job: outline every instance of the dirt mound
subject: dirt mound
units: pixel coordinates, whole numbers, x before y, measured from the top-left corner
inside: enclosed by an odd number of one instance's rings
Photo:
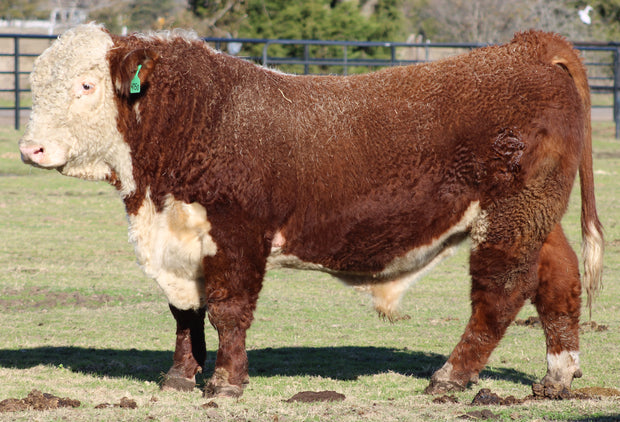
[[[541,318],[532,316],[528,318],[524,320],[525,319],[515,319],[514,324],[518,326],[535,327],[540,327],[542,326],[540,320],[540,319]]]
[[[526,399],[518,399],[513,396],[509,396],[505,398],[502,398],[495,393],[494,393],[489,389],[483,387],[476,395],[473,400],[471,404],[474,405],[509,405],[520,404],[526,401]]]
[[[133,400],[126,397],[123,397],[118,404],[102,403],[94,407],[96,409],[113,408],[117,407],[125,409],[136,409],[137,407],[137,403]]]
[[[471,420],[494,420],[499,419],[500,415],[494,413],[487,409],[484,409],[480,411],[472,411],[458,417],[458,419]]]
[[[345,400],[345,395],[338,393],[334,391],[324,391],[316,392],[308,391],[304,391],[296,394],[285,402],[289,403],[296,402],[312,403],[313,402],[328,402],[341,401]]]
[[[471,405],[509,405],[522,404],[528,401],[539,400],[568,400],[575,399],[580,400],[599,399],[602,397],[620,397],[620,390],[612,388],[594,387],[588,387],[579,389],[571,390],[559,385],[544,385],[536,383],[532,385],[532,394],[520,399],[510,396],[503,398],[494,393],[489,389],[481,389],[474,398]]]
[[[445,395],[437,397],[433,398],[433,403],[439,404],[452,403],[457,403],[459,402],[457,397],[453,395]]]
[[[26,398],[20,399],[10,398],[0,401],[0,413],[5,412],[27,411],[36,410],[51,410],[64,407],[75,408],[81,406],[81,401],[68,398],[61,398],[48,393],[43,393],[39,390],[33,389]],[[126,397],[123,397],[118,404],[103,403],[94,407],[97,409],[118,407],[125,409],[137,409],[137,402]]]
[[[594,321],[590,321],[585,323],[580,324],[580,331],[588,331],[603,332],[608,330],[608,325],[598,324]]]
[[[46,410],[55,409],[63,407],[68,407],[75,408],[81,405],[80,401],[68,398],[61,398],[48,393],[43,393],[38,390],[34,389],[23,399],[9,398],[0,402],[0,412],[10,412],[32,410]]]
[[[608,325],[599,324],[594,321],[589,321],[580,324],[580,332],[588,331],[603,332],[608,330]],[[515,319],[514,324],[518,326],[532,327],[533,328],[542,327],[542,325],[539,317],[532,316],[525,319]]]

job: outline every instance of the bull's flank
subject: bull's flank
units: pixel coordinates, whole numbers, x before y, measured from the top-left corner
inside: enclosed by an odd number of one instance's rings
[[[206,316],[218,332],[219,345],[213,373],[204,390],[207,396],[240,396],[249,380],[245,341],[266,270],[283,266],[324,271],[371,295],[378,314],[393,321],[399,318],[398,305],[406,289],[469,237],[472,315],[460,340],[444,366],[433,374],[426,393],[462,390],[475,381],[494,349],[527,299],[534,303],[546,336],[548,369],[541,384],[570,388],[573,378],[582,376],[579,361],[580,274],[578,260],[560,226],[578,170],[581,188],[584,277],[589,306],[601,280],[603,238],[594,198],[589,92],[584,64],[570,43],[558,35],[534,31],[517,34],[509,44],[484,48],[433,63],[387,69],[355,76],[296,76],[273,71],[214,50],[188,32],[122,36],[111,35],[101,26],[89,23],[66,32],[37,59],[31,78],[33,107],[27,130],[19,143],[23,162],[89,180],[106,180],[116,187],[126,207],[130,237],[142,268],[163,289],[178,327],[173,361],[162,388],[194,389],[196,373],[204,370],[206,355],[204,324]]]

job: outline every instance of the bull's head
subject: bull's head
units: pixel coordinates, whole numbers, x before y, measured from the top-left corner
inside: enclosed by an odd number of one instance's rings
[[[114,95],[122,95],[114,85],[108,55],[114,44],[112,37],[101,25],[89,24],[68,31],[52,44],[36,61],[30,79],[33,98],[33,107],[25,134],[19,142],[22,159],[25,163],[44,168],[55,169],[66,175],[92,180],[114,179],[119,181],[122,196],[130,194],[135,188],[132,172],[130,149],[117,128],[117,108]]]

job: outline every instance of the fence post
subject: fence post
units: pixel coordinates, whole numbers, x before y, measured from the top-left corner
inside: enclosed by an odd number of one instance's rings
[[[614,83],[613,96],[614,100],[613,105],[614,120],[615,126],[615,138],[620,140],[620,47],[616,47],[614,54]]]
[[[14,116],[14,124],[15,130],[19,130],[20,126],[20,113],[21,109],[20,98],[20,84],[19,59],[20,55],[19,50],[19,37],[15,35],[14,40],[14,89],[15,87],[14,96],[14,103],[15,107]]]
[[[264,44],[262,52],[262,65],[263,67],[267,67],[268,55],[267,50],[269,45],[269,41],[268,41]]]

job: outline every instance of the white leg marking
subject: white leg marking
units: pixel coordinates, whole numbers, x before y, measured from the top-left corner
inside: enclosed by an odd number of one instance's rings
[[[573,378],[575,377],[580,378],[582,374],[579,363],[579,351],[563,351],[558,354],[547,354],[547,362],[548,368],[546,376],[542,380],[542,384],[560,384],[568,388],[570,388]]]

